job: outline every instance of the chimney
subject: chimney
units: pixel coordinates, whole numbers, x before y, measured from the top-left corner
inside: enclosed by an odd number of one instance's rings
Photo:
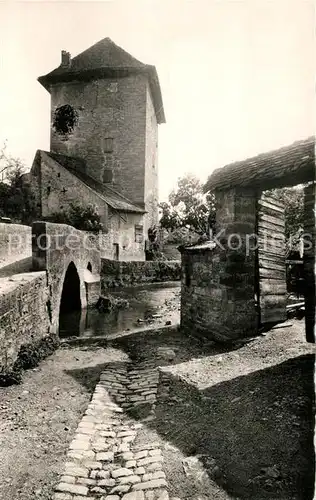
[[[61,67],[70,67],[71,63],[71,57],[70,53],[64,50],[62,50],[61,53]]]

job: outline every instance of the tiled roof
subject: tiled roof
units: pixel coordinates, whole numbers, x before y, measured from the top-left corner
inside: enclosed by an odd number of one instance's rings
[[[214,171],[209,177],[204,187],[204,191],[207,192],[215,189],[224,190],[236,187],[249,187],[265,189],[270,189],[275,187],[296,185],[310,181],[315,180],[315,138],[313,136],[304,140],[298,141],[288,146],[241,161],[232,163]]]
[[[204,252],[213,250],[216,246],[216,245],[215,241],[206,241],[206,242],[193,245],[187,245],[189,246],[183,245],[179,245],[178,249],[181,253],[184,252]]]
[[[145,64],[139,61],[113,42],[110,38],[105,38],[71,59],[70,66],[59,66],[49,73],[37,79],[48,91],[51,83],[64,82],[74,80],[81,80],[95,78],[122,76],[135,72],[144,72],[148,76],[153,96],[154,104],[158,123],[164,123],[165,119],[161,91],[157,72],[155,66]]]
[[[94,179],[83,171],[85,167],[85,163],[82,159],[54,153],[42,151],[42,153],[47,155],[72,174],[91,189],[106,202],[109,206],[118,211],[145,214],[145,209],[134,204],[132,202],[116,191],[108,186],[101,183]]]

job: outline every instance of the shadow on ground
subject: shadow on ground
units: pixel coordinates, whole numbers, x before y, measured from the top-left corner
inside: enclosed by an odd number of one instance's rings
[[[147,331],[141,331],[109,341],[108,345],[127,352],[131,360],[138,363],[145,361],[154,360],[160,366],[175,364],[188,361],[194,358],[202,358],[235,351],[243,347],[245,343],[238,341],[221,344],[194,336],[190,336],[181,332],[178,326],[164,327]],[[165,350],[169,348],[175,352],[175,357],[174,361],[157,357],[157,349],[161,347]]]
[[[313,442],[313,430],[314,426],[313,409],[314,398],[313,381],[314,357],[308,355],[289,360],[278,365],[218,384],[200,392],[177,379],[170,379],[170,394],[167,400],[160,400],[157,405],[155,427],[159,434],[178,448],[186,455],[202,455],[201,460],[209,476],[229,493],[240,498],[257,500],[288,499],[312,500],[313,496],[313,488],[315,473]]]
[[[312,500],[315,471],[313,440],[315,395],[313,384],[314,356],[309,354],[296,357],[275,365],[227,380],[202,390],[196,388],[168,372],[164,381],[169,387],[169,395],[158,399],[156,406],[156,419],[146,424],[149,432],[154,431],[165,441],[173,445],[185,456],[199,456],[207,476],[235,498],[258,500]],[[149,336],[147,332],[128,336],[111,342],[111,346],[126,351],[135,367],[143,361],[154,361],[156,366],[173,365],[187,361],[193,357],[209,356],[234,350],[240,346],[207,346],[195,339],[184,340],[183,335],[175,330]],[[116,362],[68,372],[90,389],[106,366],[116,367]],[[159,346],[172,348],[177,354],[174,360],[159,360],[156,356]],[[131,416],[136,419],[143,419],[150,408],[144,408],[145,412],[132,412]],[[181,497],[181,485],[171,493]]]

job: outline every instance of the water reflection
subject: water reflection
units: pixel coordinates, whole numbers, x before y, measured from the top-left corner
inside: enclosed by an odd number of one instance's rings
[[[93,308],[63,314],[60,318],[60,326],[59,333],[61,338],[77,336],[106,336],[111,334],[148,328],[149,327],[164,325],[169,320],[173,324],[179,322],[179,309],[180,291],[179,284],[167,287],[160,285],[154,285],[147,287],[127,288],[110,292],[112,295],[124,298],[129,301],[129,307],[126,309],[120,309],[107,313],[100,312]],[[147,318],[151,318],[150,323]]]

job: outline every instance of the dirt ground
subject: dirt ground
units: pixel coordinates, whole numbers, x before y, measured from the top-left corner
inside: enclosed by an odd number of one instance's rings
[[[241,499],[264,500],[312,500],[314,473],[313,433],[314,423],[314,400],[313,377],[315,348],[304,342],[304,321],[293,321],[293,327],[275,330],[246,345],[238,344],[227,347],[207,345],[183,335],[175,328],[166,329],[161,333],[136,333],[109,342],[102,347],[63,347],[37,368],[26,372],[21,385],[0,389],[0,500],[14,500],[49,499],[66,458],[65,454],[105,363],[131,359],[135,365],[144,360],[155,360],[156,365],[162,367],[170,390],[168,398],[157,399],[156,420],[144,428],[144,442],[152,435],[152,439],[161,440],[164,451],[166,471],[172,494],[186,500]]]
[[[120,343],[135,361],[157,358],[157,351],[162,347],[173,350],[177,356],[171,361],[159,361],[160,366],[165,365],[164,372],[169,380],[170,390],[169,399],[157,402],[155,425],[147,432],[154,432],[165,442],[167,476],[174,495],[188,499],[205,499],[300,500],[312,500],[315,472],[313,442],[315,399],[313,378],[314,374],[315,347],[305,342],[304,333],[304,321],[292,320],[292,327],[273,330],[245,345],[237,344],[225,347],[212,344],[205,345],[176,333],[150,336],[132,336],[121,339]]]
[[[75,348],[70,350],[60,349],[38,367],[25,373],[22,384],[0,389],[0,500],[32,500],[36,499],[47,500],[51,498],[53,487],[57,481],[66,457],[66,452],[79,422],[88,404],[105,362],[110,360],[117,361],[125,358],[124,354],[111,349],[96,348],[87,350]]]

